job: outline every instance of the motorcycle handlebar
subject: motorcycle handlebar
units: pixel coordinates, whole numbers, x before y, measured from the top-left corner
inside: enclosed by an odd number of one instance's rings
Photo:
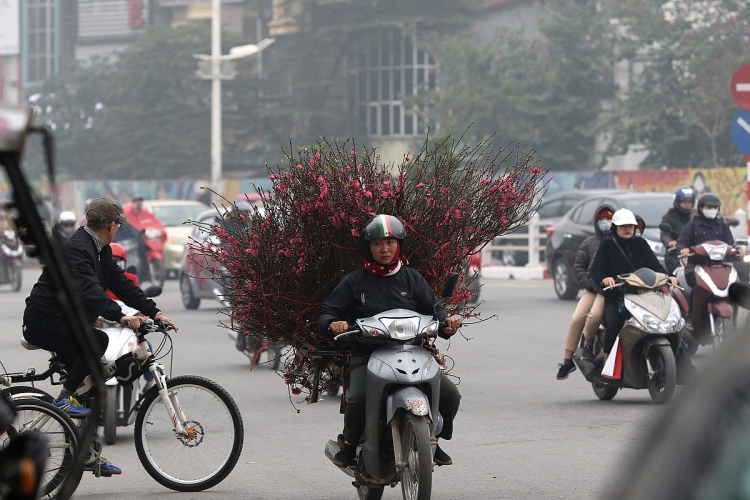
[[[334,342],[342,338],[350,335],[360,333],[360,328],[355,328],[346,331],[334,336]],[[414,338],[426,338],[433,337],[437,336],[437,330],[436,332],[428,335],[418,335]],[[443,320],[439,322],[439,330],[447,326],[447,322]],[[328,330],[329,334],[333,333],[332,329],[329,326]],[[350,324],[349,328],[352,328]]]

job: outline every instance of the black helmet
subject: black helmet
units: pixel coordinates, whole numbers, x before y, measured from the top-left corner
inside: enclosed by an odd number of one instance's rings
[[[701,195],[698,201],[698,205],[699,211],[701,207],[706,205],[719,207],[721,206],[721,202],[718,196],[713,193],[705,193]]]
[[[367,261],[372,262],[373,258],[370,248],[370,242],[390,237],[396,239],[402,243],[406,235],[406,231],[402,222],[394,216],[381,214],[373,217],[366,223],[360,234],[360,238],[363,256]],[[401,244],[399,250],[403,251],[403,245]]]
[[[361,240],[369,242],[378,240],[389,237],[395,238],[402,241],[405,238],[406,232],[402,222],[394,216],[381,214],[375,216],[366,223],[361,233]]]
[[[712,206],[721,207],[721,203],[719,197],[713,193],[703,193],[698,200],[698,210],[697,210],[700,215],[703,215],[703,206]]]
[[[692,187],[688,186],[682,186],[677,188],[674,194],[673,201],[673,205],[676,210],[683,212],[688,213],[692,211],[692,205],[690,209],[685,209],[681,207],[680,202],[690,201],[693,206],[695,203],[695,191]]]

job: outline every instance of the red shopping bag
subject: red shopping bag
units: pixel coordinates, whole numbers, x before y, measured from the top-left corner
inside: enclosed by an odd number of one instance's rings
[[[605,365],[601,373],[601,376],[612,379],[621,379],[622,361],[622,349],[619,335],[618,335]]]

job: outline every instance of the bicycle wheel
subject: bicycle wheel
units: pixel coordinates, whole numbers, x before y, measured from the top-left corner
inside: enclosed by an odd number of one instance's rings
[[[49,451],[44,476],[41,482],[39,492],[39,498],[52,500],[58,499],[61,487],[65,478],[71,474],[74,454],[77,449],[79,438],[78,429],[71,419],[62,411],[50,404],[36,398],[12,399],[17,415],[11,426],[6,437],[10,438],[17,434],[33,431],[39,432],[45,436],[49,443]],[[82,469],[71,478],[76,488],[83,473]],[[0,447],[5,447],[7,443],[3,441]]]
[[[214,382],[199,376],[181,376],[167,381],[169,392],[176,396],[187,420],[183,424],[189,436],[180,436],[176,434],[171,420],[156,389],[152,389],[143,400],[135,422],[135,445],[140,461],[148,473],[159,483],[173,490],[185,492],[201,491],[213,487],[224,479],[233,469],[240,455],[243,446],[244,432],[242,419],[236,403],[224,389]]]

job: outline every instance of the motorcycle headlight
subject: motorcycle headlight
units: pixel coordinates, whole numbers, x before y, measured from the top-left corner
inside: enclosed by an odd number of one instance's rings
[[[145,236],[149,239],[154,240],[159,239],[162,235],[162,231],[159,229],[150,227],[145,229]]]
[[[409,317],[407,318],[397,318],[391,319],[385,318],[381,319],[381,322],[385,327],[390,336],[395,339],[406,340],[417,337],[420,321],[419,317]]]
[[[631,301],[627,301],[627,307],[639,325],[647,331],[651,333],[659,333],[666,334],[675,333],[682,329],[684,322],[681,316],[679,308],[676,302],[672,300],[670,306],[670,311],[665,321],[654,315],[645,309]]]

